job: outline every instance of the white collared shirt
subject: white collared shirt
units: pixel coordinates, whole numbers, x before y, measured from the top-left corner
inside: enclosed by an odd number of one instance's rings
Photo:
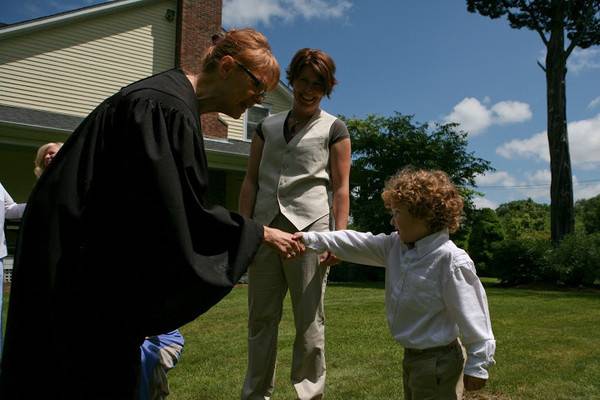
[[[485,379],[489,378],[487,368],[494,364],[495,341],[491,326],[486,294],[475,270],[473,262],[466,252],[458,247],[450,240],[446,230],[432,234],[416,242],[414,248],[409,249],[400,239],[397,233],[376,235],[348,230],[327,232],[303,232],[303,240],[306,246],[317,251],[329,250],[342,260],[360,264],[386,267],[385,300],[388,324],[393,337],[406,348],[423,349],[449,344],[459,336],[468,351],[464,374]]]
[[[4,233],[4,223],[5,219],[19,219],[23,214],[25,208],[25,204],[17,204],[8,193],[0,183],[0,259],[6,257],[7,251]]]

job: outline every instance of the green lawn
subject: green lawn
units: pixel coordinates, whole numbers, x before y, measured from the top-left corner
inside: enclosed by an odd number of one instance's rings
[[[592,293],[511,289],[487,287],[493,326],[497,339],[496,365],[491,371],[491,378],[480,398],[557,400],[564,399],[600,399],[600,293]],[[328,367],[327,398],[343,400],[358,399],[381,400],[402,398],[401,370],[402,348],[390,338],[384,316],[384,292],[381,286],[329,284],[326,296],[327,336],[327,363]],[[187,344],[181,363],[170,374],[172,399],[238,399],[245,371],[246,327],[246,287],[240,287],[208,313],[182,329]],[[289,374],[293,329],[290,306],[288,302],[280,330],[279,359],[275,399],[294,399],[294,394],[289,383]]]
[[[487,286],[493,326],[497,341],[496,365],[491,371],[491,378],[485,390],[473,398],[483,399],[600,400],[600,294],[596,292],[560,291],[498,288]],[[357,399],[379,400],[402,399],[401,376],[402,348],[390,338],[384,317],[383,290],[380,285],[352,285],[330,284],[326,295],[328,380],[326,393],[328,399],[350,400]],[[186,344],[181,362],[169,375],[172,394],[170,400],[193,399],[230,400],[239,398],[246,362],[246,286],[236,288],[226,299],[200,318],[182,328]],[[290,306],[288,301],[280,330],[276,393],[272,399],[295,399],[289,380],[293,329]]]

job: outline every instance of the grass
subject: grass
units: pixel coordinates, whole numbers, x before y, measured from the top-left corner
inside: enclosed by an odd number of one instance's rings
[[[485,390],[472,398],[552,400],[571,399],[600,400],[600,295],[596,292],[508,289],[488,286],[487,290],[497,343],[496,365],[491,371],[491,378]],[[379,285],[352,285],[330,284],[326,293],[327,341],[327,399],[359,399],[385,400],[402,398],[401,375],[402,348],[390,338],[384,315],[383,288]],[[186,339],[186,347],[181,363],[169,375],[173,399],[235,399],[239,397],[246,366],[246,287],[239,287],[215,308],[182,329]],[[278,366],[274,399],[294,399],[294,393],[289,382],[293,328],[290,305],[288,298],[280,330]]]
[[[487,281],[487,290],[494,331],[497,339],[496,366],[492,368],[490,381],[484,390],[468,397],[471,399],[528,400],[600,400],[600,292],[499,288]],[[391,339],[385,320],[383,286],[375,284],[330,284],[326,293],[327,377],[326,398],[341,400],[373,400],[402,399],[402,348]],[[181,329],[186,341],[183,357],[177,367],[169,373],[171,392],[170,400],[230,400],[239,398],[246,366],[246,286],[241,286],[210,311]],[[288,297],[280,330],[278,364],[274,399],[295,399],[289,380],[293,334],[293,321]]]

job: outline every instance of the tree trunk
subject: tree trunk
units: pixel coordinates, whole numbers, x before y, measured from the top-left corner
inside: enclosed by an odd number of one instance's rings
[[[547,95],[547,115],[548,127],[547,131],[550,154],[551,180],[551,236],[553,243],[557,244],[565,235],[574,231],[574,214],[572,176],[566,118],[566,56],[564,46],[564,0],[552,0],[553,19],[550,37],[547,48],[546,65]]]

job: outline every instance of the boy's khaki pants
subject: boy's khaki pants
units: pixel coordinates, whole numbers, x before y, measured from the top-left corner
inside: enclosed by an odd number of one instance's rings
[[[248,367],[241,398],[243,400],[259,400],[269,399],[273,393],[277,350],[278,327],[282,316],[283,302],[288,289],[291,297],[296,333],[292,354],[291,381],[299,400],[312,400],[323,399],[326,373],[325,362],[324,313],[323,300],[328,269],[320,266],[318,256],[314,251],[307,250],[303,255],[290,260],[282,260],[278,252],[267,245],[261,245],[254,260],[248,271],[249,286],[248,291],[249,314],[248,331]],[[280,213],[269,226],[289,232],[296,232],[294,226]],[[313,223],[307,230],[324,231],[328,230],[329,220],[328,216]]]
[[[463,392],[463,372],[465,360],[461,343],[457,340],[447,346],[439,347],[421,350],[405,349],[403,364],[403,376],[404,400],[461,400]]]

